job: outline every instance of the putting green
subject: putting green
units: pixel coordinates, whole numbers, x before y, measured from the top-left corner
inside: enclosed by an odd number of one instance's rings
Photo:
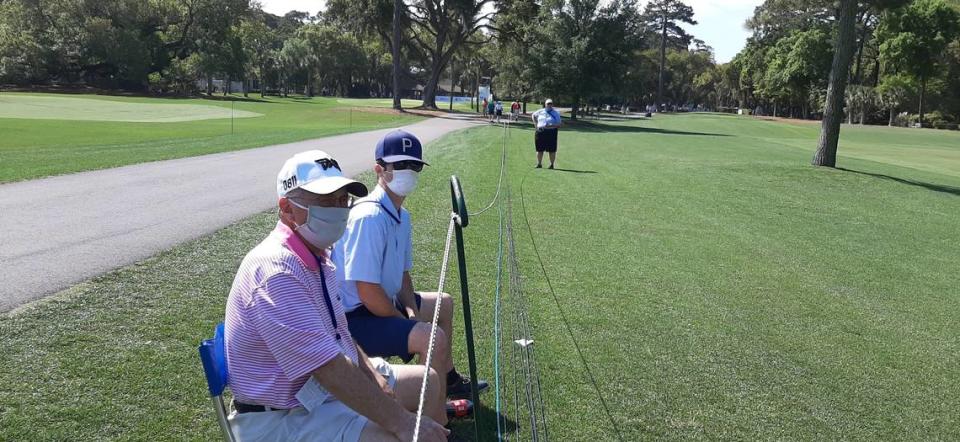
[[[258,117],[264,114],[238,110],[233,111],[228,107],[192,104],[158,104],[71,97],[6,94],[0,94],[0,118],[71,120],[155,123],[178,122],[213,119],[237,118],[245,118]]]

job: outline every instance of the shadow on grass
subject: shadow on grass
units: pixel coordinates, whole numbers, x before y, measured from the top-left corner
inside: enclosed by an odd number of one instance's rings
[[[214,101],[228,102],[232,101],[237,102],[246,102],[267,103],[270,101],[258,98],[250,97],[235,96],[229,95],[228,96],[216,95],[209,96],[207,95],[203,95],[198,97],[184,97],[187,98],[200,98],[205,100]]]
[[[562,172],[572,173],[583,174],[597,174],[598,172],[590,170],[579,170],[571,169],[556,168],[551,170]]]
[[[732,136],[727,134],[707,133],[703,132],[683,131],[646,127],[621,125],[612,125],[598,124],[581,120],[570,124],[561,129],[575,132],[594,133],[641,133],[671,135],[684,135],[703,136],[726,137]]]
[[[682,131],[645,127],[622,125],[614,125],[602,124],[581,120],[565,122],[561,128],[561,136],[564,131],[587,133],[643,133],[652,134],[675,135],[709,136],[718,137],[729,137],[733,135],[724,134],[688,131]],[[511,127],[525,131],[532,131],[533,127],[532,123],[526,122],[518,123],[514,122]]]
[[[908,185],[924,188],[932,191],[949,194],[956,196],[960,196],[960,187],[956,187],[945,185],[936,184],[924,182],[895,177],[883,174],[861,171],[843,168],[837,168],[838,170],[889,180]]]
[[[451,422],[452,435],[456,436],[459,440],[494,441],[499,440],[497,422],[500,417],[500,432],[505,435],[512,435],[517,429],[517,423],[508,416],[498,415],[494,409],[488,407],[485,401],[481,403],[477,415],[479,418],[479,431],[475,430],[475,425],[474,420],[455,420]],[[490,398],[486,400],[490,403]]]

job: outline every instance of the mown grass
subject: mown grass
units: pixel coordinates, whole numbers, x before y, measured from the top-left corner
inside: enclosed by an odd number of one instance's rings
[[[0,118],[0,183],[82,171],[114,167],[144,162],[185,157],[264,146],[313,138],[403,125],[418,121],[422,118],[408,114],[399,115],[372,108],[382,107],[378,100],[352,100],[343,104],[336,98],[317,97],[309,99],[301,97],[287,98],[270,97],[261,99],[253,95],[245,101],[241,96],[187,99],[100,96],[96,95],[21,94],[4,92],[1,97],[59,97],[135,103],[219,106],[229,110],[233,105],[236,110],[260,113],[261,117],[231,119],[227,118],[165,123],[149,123],[13,118]]]
[[[552,440],[730,439],[960,439],[960,356],[958,249],[960,201],[960,137],[936,132],[845,130],[841,153],[842,171],[809,167],[816,133],[795,125],[716,115],[658,116],[652,120],[568,125],[561,135],[558,170],[533,169],[532,131],[516,127],[509,138],[508,189],[514,212],[513,226]],[[271,229],[274,216],[268,212],[0,317],[0,439],[216,439],[195,346],[222,317],[226,293],[241,257]],[[431,165],[409,204],[415,223],[415,280],[421,289],[435,288],[449,207],[448,178],[453,173],[461,177],[472,211],[493,197],[498,171],[502,130],[487,126],[449,135],[426,148]],[[493,379],[493,302],[498,224],[496,209],[474,218],[465,232],[481,376]],[[484,395],[484,441],[495,435],[492,392]],[[918,147],[943,152],[937,161],[910,152]],[[554,292],[550,292],[530,239],[534,239]],[[457,340],[457,359],[466,370],[462,338]],[[445,287],[455,295],[459,288],[454,272]],[[462,422],[456,431],[469,438],[473,426]],[[510,420],[525,426],[524,415],[511,412]],[[509,374],[517,367],[506,363],[500,369]],[[514,319],[504,317],[508,333]],[[505,308],[516,301],[506,294]]]

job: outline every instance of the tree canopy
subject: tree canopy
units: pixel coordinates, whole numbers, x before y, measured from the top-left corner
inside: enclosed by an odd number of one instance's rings
[[[257,3],[244,0],[64,0],[50,3],[33,0],[0,0],[0,84],[92,87],[156,93],[188,95],[230,87],[231,80],[262,94],[327,94],[361,96],[394,96],[394,72],[400,94],[422,94],[425,107],[435,107],[437,95],[459,87],[475,93],[480,80],[489,77],[497,98],[540,100],[549,96],[574,109],[574,115],[600,104],[627,106],[662,105],[669,109],[745,109],[782,117],[822,118],[826,108],[839,27],[837,0],[766,0],[743,25],[752,32],[744,49],[730,63],[716,64],[711,48],[683,27],[696,21],[696,10],[679,0],[329,0],[322,12],[291,11],[281,16],[263,12]],[[840,94],[840,113],[852,122],[950,127],[960,115],[960,0],[873,0],[857,2],[853,15],[851,60],[840,76],[855,87]],[[453,88],[444,82],[453,76]]]

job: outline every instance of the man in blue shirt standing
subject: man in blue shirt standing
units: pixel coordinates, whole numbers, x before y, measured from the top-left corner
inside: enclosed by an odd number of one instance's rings
[[[542,162],[543,152],[548,152],[550,160],[550,169],[554,169],[557,149],[558,135],[558,130],[562,123],[560,113],[553,106],[553,100],[548,98],[545,102],[545,107],[533,113],[532,118],[534,124],[536,128],[535,139],[535,146],[537,154],[537,163],[536,168],[542,168]]]
[[[350,213],[345,233],[335,246],[333,254],[343,294],[342,300],[351,333],[368,355],[385,357],[396,356],[408,361],[417,353],[424,362],[428,348],[435,303],[440,302],[437,332],[431,366],[446,379],[446,396],[467,396],[470,392],[470,380],[458,373],[454,366],[451,353],[453,312],[453,300],[449,294],[433,292],[416,292],[409,272],[413,267],[412,228],[409,212],[402,207],[404,201],[417,187],[420,172],[427,163],[422,160],[422,146],[417,137],[403,130],[393,130],[377,143],[374,170],[377,175],[377,186],[368,196],[357,201]],[[481,390],[488,386],[486,382],[478,381]]]

